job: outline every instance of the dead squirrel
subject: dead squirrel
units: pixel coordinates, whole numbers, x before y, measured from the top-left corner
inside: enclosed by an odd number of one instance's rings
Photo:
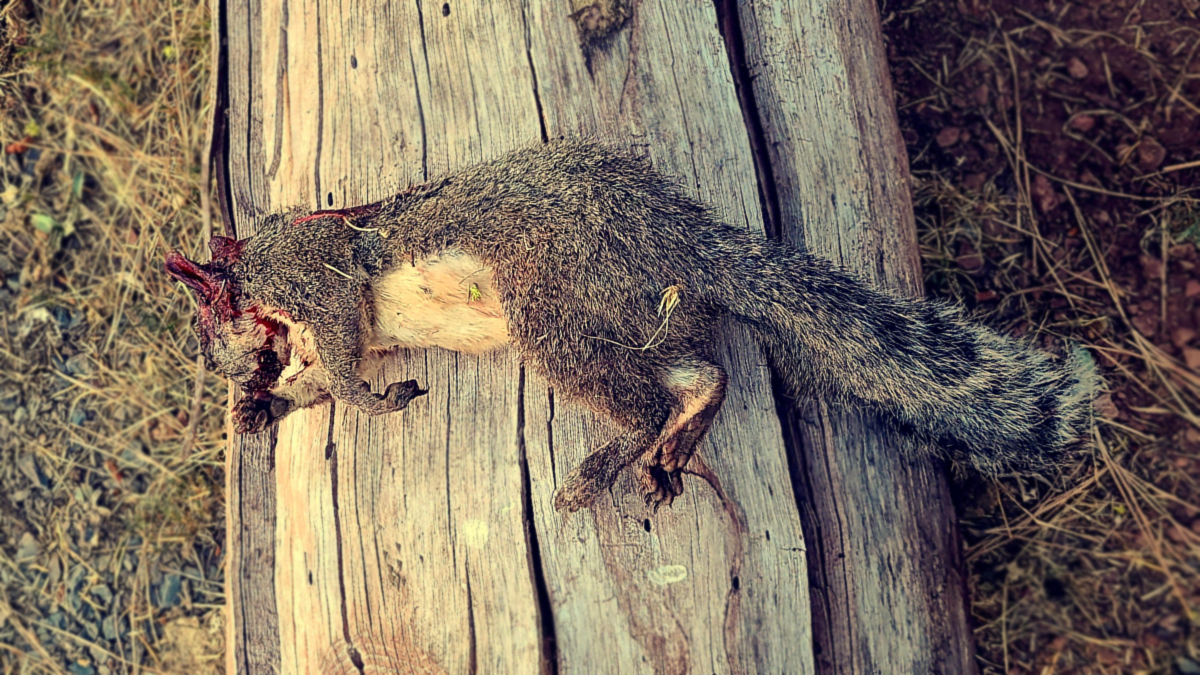
[[[589,141],[564,141],[518,151],[450,175],[376,204],[334,212],[276,214],[249,240],[212,239],[213,262],[201,265],[169,253],[165,269],[195,292],[199,306],[193,323],[209,368],[235,380],[246,394],[232,412],[238,432],[257,433],[291,411],[334,397],[373,415],[401,410],[422,393],[415,381],[391,384],[379,395],[363,379],[389,347],[439,347],[477,353],[511,343],[556,389],[616,419],[628,431],[596,450],[567,477],[555,500],[556,508],[574,510],[588,505],[632,464],[649,503],[668,503],[682,491],[680,472],[705,435],[725,396],[726,374],[713,360],[713,327],[720,316],[728,314],[756,330],[783,379],[794,392],[831,394],[876,410],[907,431],[944,449],[952,458],[987,474],[1035,472],[1056,466],[1091,427],[1094,396],[1102,384],[1090,354],[1076,347],[1059,359],[969,320],[954,306],[884,294],[823,259],[726,225],[640,159]]]

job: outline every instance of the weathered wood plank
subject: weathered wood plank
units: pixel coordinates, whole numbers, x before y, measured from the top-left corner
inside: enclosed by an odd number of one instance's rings
[[[260,472],[255,488],[274,493],[274,511],[244,523],[256,535],[275,544],[270,569],[255,569],[243,550],[240,568],[255,575],[233,605],[275,604],[257,629],[235,610],[231,652],[240,672],[536,672],[543,666],[537,603],[526,536],[518,427],[519,369],[510,353],[475,358],[434,351],[399,355],[373,384],[416,377],[431,390],[402,414],[372,420],[338,406],[322,406],[290,416],[279,428],[273,466]],[[255,218],[273,209],[338,207],[373,201],[429,176],[538,140],[540,131],[523,42],[519,6],[498,4],[475,13],[465,6],[449,16],[423,14],[421,5],[317,0],[263,0],[230,9],[230,54],[232,122],[229,154],[239,236],[252,235]],[[247,463],[230,459],[229,503],[253,503],[259,495],[243,493]],[[236,439],[231,458],[265,439]]]
[[[532,378],[526,385],[526,437],[535,521],[554,617],[560,672],[810,673],[812,669],[804,547],[765,359],[746,330],[732,326],[723,332],[720,360],[730,372],[729,396],[692,469],[706,474],[711,482],[689,475],[684,495],[670,508],[651,514],[626,476],[594,510],[564,517],[551,509],[553,489],[588,452],[616,432],[579,407],[555,399],[544,383]],[[697,196],[721,209],[731,223],[763,232],[753,160],[711,1],[646,1],[638,4],[629,25],[603,48],[586,55],[576,44],[575,27],[562,19],[572,10],[565,2],[533,0],[528,9],[530,51],[548,136],[596,135],[637,141],[659,169],[674,175]]]
[[[511,353],[474,358],[433,351],[399,355],[374,384],[414,377],[432,390],[402,414],[370,420],[336,406],[305,411],[284,422],[278,439],[237,439],[230,458],[231,664],[240,672],[533,672],[553,656],[561,672],[813,672],[805,547],[765,360],[743,329],[725,329],[720,357],[731,377],[729,398],[695,464],[685,493],[670,510],[649,514],[626,477],[596,510],[563,518],[550,507],[557,482],[614,429],[578,407],[555,400],[543,381],[523,377]],[[752,153],[711,2],[644,0],[625,29],[585,55],[578,44],[567,0],[514,0],[486,5],[370,3],[365,0],[259,0],[230,11],[231,186],[240,236],[252,234],[255,217],[291,205],[332,208],[374,201],[408,184],[549,136],[595,134],[636,145],[734,223],[763,231]],[[945,528],[914,536],[910,524],[945,483],[931,467],[897,460],[875,439],[831,432],[859,422],[819,409],[803,435],[814,450],[800,457],[804,489],[817,498],[809,523],[820,541],[816,599],[823,617],[822,660],[846,658],[846,673],[952,661],[955,643],[923,662],[912,655],[923,643],[942,650],[928,622],[901,630],[886,625],[908,611],[935,617],[962,609],[938,572],[946,536]],[[833,128],[857,129],[858,140],[822,146],[813,166],[772,159],[782,204],[794,209],[817,194],[847,198],[821,232],[909,205],[882,201],[891,187],[874,161],[903,171],[903,158],[875,151],[896,140],[871,127],[891,110],[878,91],[861,92],[871,52],[850,39],[863,26],[840,27],[814,7],[817,30],[840,35],[851,65],[817,67],[839,98],[804,80],[805,92],[767,91],[792,119],[763,107],[771,141],[789,140],[786,161]],[[798,18],[775,16],[761,44],[779,43],[802,55],[827,42],[825,32],[795,34]],[[900,476],[899,502],[878,513],[846,493],[849,485],[866,495]],[[539,632],[538,580],[548,589],[554,649],[544,650]],[[908,589],[931,590],[934,604],[923,613]],[[825,250],[851,264],[860,244]],[[882,574],[861,573],[878,549]],[[826,172],[828,184],[805,182],[813,169]],[[902,275],[904,254],[882,266]],[[882,236],[868,227],[855,241]]]
[[[967,673],[976,671],[956,522],[941,462],[920,457],[870,417],[819,401],[808,401],[791,418],[798,441],[799,487],[810,557],[818,664],[823,673],[909,672],[914,673]],[[778,197],[781,232],[786,239],[836,261],[878,284],[911,294],[922,293],[905,149],[900,136],[875,4],[865,0],[741,0],[737,8],[744,39],[746,63]]]

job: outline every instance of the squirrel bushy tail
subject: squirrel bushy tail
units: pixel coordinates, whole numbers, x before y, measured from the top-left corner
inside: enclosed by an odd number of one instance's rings
[[[724,232],[724,241],[709,242],[726,253],[709,258],[710,274],[699,292],[757,330],[785,383],[798,395],[817,392],[860,403],[887,415],[904,428],[946,449],[954,459],[989,475],[1039,472],[1059,466],[1090,428],[1095,397],[1103,385],[1091,354],[1075,346],[1062,359],[1050,356],[1021,341],[969,320],[961,309],[941,302],[897,297],[875,290],[830,262],[779,244],[754,237]]]

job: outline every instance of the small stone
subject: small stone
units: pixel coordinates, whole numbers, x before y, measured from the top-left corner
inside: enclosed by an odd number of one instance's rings
[[[1200,281],[1193,279],[1187,281],[1185,288],[1185,297],[1194,297],[1200,295]]]
[[[0,413],[10,413],[16,410],[21,404],[21,389],[15,385],[9,385],[0,390]]]
[[[974,90],[973,97],[976,103],[981,106],[987,105],[990,97],[990,90],[988,84],[982,84]]]
[[[1200,675],[1200,664],[1193,660],[1183,656],[1178,656],[1176,659],[1176,667],[1180,674],[1181,675]]]
[[[1071,128],[1077,131],[1084,132],[1090,131],[1095,125],[1096,120],[1092,115],[1077,115],[1072,118],[1069,124]]]
[[[1176,347],[1183,348],[1187,347],[1197,335],[1196,331],[1190,328],[1182,327],[1178,327],[1172,333],[1172,342]]]
[[[1107,419],[1116,419],[1119,415],[1119,411],[1112,399],[1111,395],[1107,392],[1097,397],[1095,404],[1096,410]]]
[[[1189,369],[1200,371],[1200,349],[1190,348],[1183,348],[1183,353],[1184,359]]]
[[[173,607],[178,605],[180,601],[180,592],[182,585],[182,576],[178,574],[171,574],[166,576],[161,587],[161,599],[160,606],[165,607]]]
[[[959,142],[962,132],[960,128],[951,126],[943,128],[936,137],[936,141],[939,146],[944,148],[952,146]]]
[[[963,185],[965,188],[974,192],[981,192],[987,180],[987,174],[982,172],[969,174],[963,178]]]
[[[1166,156],[1166,149],[1154,139],[1147,137],[1141,140],[1137,147],[1138,160],[1141,168],[1146,171],[1154,171],[1162,164]]]
[[[1044,175],[1038,174],[1034,179],[1031,188],[1031,192],[1036,202],[1039,209],[1044,213],[1048,213],[1054,209],[1059,205],[1059,197],[1055,191],[1050,181]]]
[[[16,556],[16,562],[20,563],[34,560],[39,554],[41,550],[40,545],[36,538],[30,532],[24,532],[19,541]]]
[[[1069,75],[1074,79],[1081,80],[1087,77],[1089,73],[1089,69],[1083,61],[1076,57],[1072,57],[1067,64],[1067,70]]]
[[[1159,316],[1155,313],[1147,312],[1143,312],[1132,318],[1131,321],[1136,329],[1144,336],[1148,337],[1152,337],[1157,333],[1159,326]],[[1198,355],[1200,355],[1200,350],[1196,350]]]
[[[101,631],[105,639],[111,641],[116,641],[118,638],[116,616],[110,615],[103,620],[101,626]]]
[[[36,458],[32,453],[27,452],[17,459],[17,466],[31,483],[44,489],[49,488],[49,481],[41,470]]]
[[[113,594],[111,590],[107,585],[102,584],[93,587],[90,592],[100,600],[101,604],[106,606],[113,600]]]
[[[1145,278],[1157,280],[1161,278],[1163,270],[1162,261],[1158,258],[1144,254],[1139,258]]]
[[[67,670],[73,675],[95,675],[95,669],[91,666],[77,662],[69,665]]]

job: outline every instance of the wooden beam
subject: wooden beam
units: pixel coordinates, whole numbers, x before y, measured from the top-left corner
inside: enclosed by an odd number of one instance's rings
[[[803,402],[789,418],[796,448],[797,484],[810,554],[814,635],[821,673],[976,673],[958,529],[943,465],[864,414],[820,400]],[[876,6],[871,0],[744,0],[737,3],[734,29],[740,29],[746,59],[740,71],[758,117],[750,125],[758,126],[771,177],[780,233],[785,240],[843,264],[877,285],[920,296],[922,284],[906,152],[900,134]]]
[[[414,377],[430,387],[430,394],[400,415],[370,420],[334,405],[306,411],[284,422],[273,447],[267,438],[238,438],[231,452],[229,490],[231,529],[231,672],[354,672],[354,668],[405,668],[418,672],[528,672],[553,666],[560,672],[810,672],[812,656],[803,539],[763,356],[743,332],[730,328],[722,352],[732,375],[730,397],[698,465],[708,480],[690,477],[686,494],[670,509],[652,515],[625,481],[595,510],[564,519],[549,507],[558,480],[613,429],[559,399],[532,375],[526,380],[511,354],[475,358],[434,351],[400,355],[380,380]],[[551,135],[588,133],[630,139],[699,196],[733,214],[733,221],[762,231],[753,164],[711,3],[643,2],[631,27],[589,55],[580,48],[567,3],[494,3],[481,10],[469,3],[376,7],[374,3],[264,0],[230,11],[231,189],[239,236],[251,235],[257,216],[285,207],[334,208],[378,199],[409,184]]]
[[[232,541],[231,574],[243,582],[231,593],[235,631],[230,650],[239,672],[466,672],[477,666],[488,672],[536,672],[543,667],[539,612],[522,498],[519,367],[511,353],[477,357],[433,351],[400,355],[390,363],[374,386],[396,377],[419,379],[431,392],[402,414],[370,419],[339,406],[324,405],[292,415],[280,426],[269,463],[230,462],[229,491],[231,531],[240,530],[261,554]],[[376,200],[436,174],[540,139],[540,131],[518,10],[500,5],[483,17],[464,11],[445,18],[436,4],[427,16],[416,3],[265,0],[229,7],[230,137],[231,190],[239,236],[253,235],[255,220],[270,211],[296,206],[334,208]],[[241,488],[250,484],[274,495],[274,513],[240,507],[260,499]],[[231,452],[232,459],[265,439],[238,437]],[[275,616],[248,616],[238,605],[271,605]]]
[[[688,477],[682,497],[656,515],[647,512],[629,475],[618,482],[611,501],[566,518],[552,510],[552,490],[590,450],[614,433],[579,407],[558,402],[540,381],[527,384],[526,433],[534,511],[564,672],[640,672],[650,664],[655,672],[811,673],[812,655],[803,535],[787,472],[787,457],[764,356],[746,329],[730,325],[721,336],[720,359],[731,375],[729,395],[693,470],[707,473],[708,481]],[[563,20],[564,2],[529,2],[530,52],[548,136],[598,135],[638,145],[660,170],[673,175],[694,195],[719,208],[729,223],[763,233],[753,159],[712,3],[644,0],[628,24],[605,48],[582,52],[576,45],[575,26]]]
[[[802,510],[792,487],[787,450],[765,359],[746,331],[731,324],[722,332],[720,355],[731,376],[728,399],[673,508],[650,514],[626,476],[595,509],[564,517],[550,506],[560,479],[614,430],[608,423],[562,400],[507,353],[473,358],[436,350],[398,354],[374,384],[414,377],[431,390],[403,413],[372,419],[331,404],[293,415],[271,435],[235,438],[228,458],[229,673],[676,672],[851,672],[965,672],[946,664],[970,664],[953,524],[939,467],[908,460],[867,421],[817,405],[794,419],[804,450],[791,457]],[[782,226],[806,217],[804,243],[908,291],[918,289],[905,165],[879,51],[878,20],[865,0],[730,6],[726,0],[642,0],[619,32],[582,47],[570,15],[586,3],[563,0],[503,0],[493,3],[381,3],[368,0],[253,0],[228,9],[228,193],[239,236],[250,236],[262,215],[289,207],[336,208],[374,201],[416,182],[548,137],[591,135],[634,147],[737,225],[764,232],[763,203]],[[729,52],[718,26],[718,6],[746,38]],[[733,74],[742,75],[741,105]]]

